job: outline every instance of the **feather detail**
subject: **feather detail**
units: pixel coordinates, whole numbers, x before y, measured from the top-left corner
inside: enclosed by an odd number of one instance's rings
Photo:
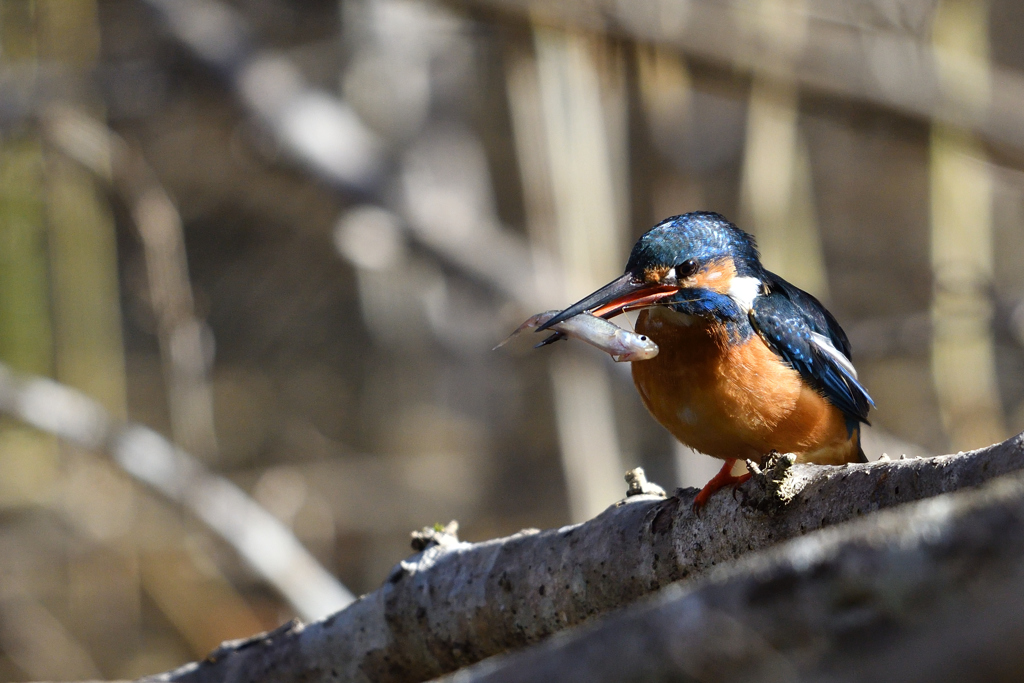
[[[857,373],[849,358],[849,344],[845,334],[833,318],[815,298],[772,274],[772,283],[767,294],[757,297],[749,315],[751,324],[768,346],[799,372],[805,380],[855,423],[867,421],[867,414],[874,402],[858,380]]]

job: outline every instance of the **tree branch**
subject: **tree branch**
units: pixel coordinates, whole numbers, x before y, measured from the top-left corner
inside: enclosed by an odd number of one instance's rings
[[[461,543],[449,536],[396,566],[382,587],[334,616],[309,625],[289,624],[273,633],[223,646],[207,660],[151,679],[162,681],[244,681],[268,678],[279,681],[421,681],[505,651],[539,641],[549,635],[625,605],[672,582],[703,575],[713,567],[790,538],[884,508],[982,484],[991,478],[1024,468],[1024,439],[1017,437],[1004,443],[966,454],[838,467],[794,465],[784,461],[739,488],[734,497],[725,492],[714,496],[698,518],[690,509],[696,489],[680,490],[667,499],[649,495],[633,496],[586,523],[542,532],[527,530],[508,538],[476,544]]]
[[[115,421],[99,404],[76,390],[42,377],[16,377],[6,365],[0,363],[0,412],[84,449],[105,452],[128,473],[194,514],[237,551],[250,568],[281,593],[298,613],[309,619],[329,613],[351,603],[355,597],[308,552],[290,530],[232,482],[210,471],[197,459],[172,444],[154,431],[142,425]]]
[[[101,121],[76,108],[55,105],[48,108],[42,118],[42,129],[48,142],[105,181],[120,194],[132,216],[145,256],[149,303],[156,321],[157,336],[164,372],[172,433],[175,443],[199,457],[212,458],[216,456],[217,444],[214,422],[212,389],[203,347],[203,334],[212,334],[207,326],[195,313],[194,299],[188,273],[183,224],[178,209],[141,154]]]
[[[519,653],[487,661],[443,679],[447,683],[505,683],[547,681],[599,683],[638,681],[858,681],[941,682],[1019,680],[1024,673],[1024,489],[1024,476],[1015,473],[976,490],[926,501],[796,539],[723,568],[695,586],[675,584],[642,605]]]

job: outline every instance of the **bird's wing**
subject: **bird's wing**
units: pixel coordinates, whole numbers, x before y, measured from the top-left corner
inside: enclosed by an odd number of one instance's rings
[[[829,338],[835,348],[841,352],[847,359],[852,359],[850,344],[846,334],[834,317],[817,298],[769,271],[765,271],[763,279],[766,289],[772,293],[781,293],[798,307],[813,330]]]
[[[766,281],[766,292],[756,298],[749,314],[751,324],[768,346],[796,369],[805,380],[848,417],[860,422],[867,422],[868,409],[875,404],[857,378],[857,373],[849,359],[849,343],[845,334],[828,311],[812,296],[775,276],[772,281]]]

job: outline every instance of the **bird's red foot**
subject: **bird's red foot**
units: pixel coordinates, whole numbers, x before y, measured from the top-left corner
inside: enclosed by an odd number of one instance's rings
[[[751,476],[749,473],[743,475],[737,476],[732,475],[732,470],[737,459],[728,459],[725,463],[722,468],[698,493],[693,502],[692,508],[695,513],[699,513],[714,493],[727,486],[736,486],[748,480]]]

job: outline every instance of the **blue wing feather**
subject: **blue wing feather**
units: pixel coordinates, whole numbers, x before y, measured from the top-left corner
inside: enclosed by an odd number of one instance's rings
[[[809,326],[816,332],[828,337],[835,347],[849,359],[851,355],[851,349],[847,336],[835,318],[816,297],[793,285],[770,271],[764,271],[762,279],[770,294],[779,294],[788,299],[799,309]]]
[[[867,421],[868,410],[875,404],[849,367],[831,354],[821,338],[827,339],[833,347],[848,360],[850,355],[849,341],[836,320],[813,296],[797,288],[776,275],[766,272],[763,279],[766,291],[756,298],[749,315],[751,324],[768,346],[794,367],[806,381],[855,423]],[[821,335],[817,340],[812,332]]]

